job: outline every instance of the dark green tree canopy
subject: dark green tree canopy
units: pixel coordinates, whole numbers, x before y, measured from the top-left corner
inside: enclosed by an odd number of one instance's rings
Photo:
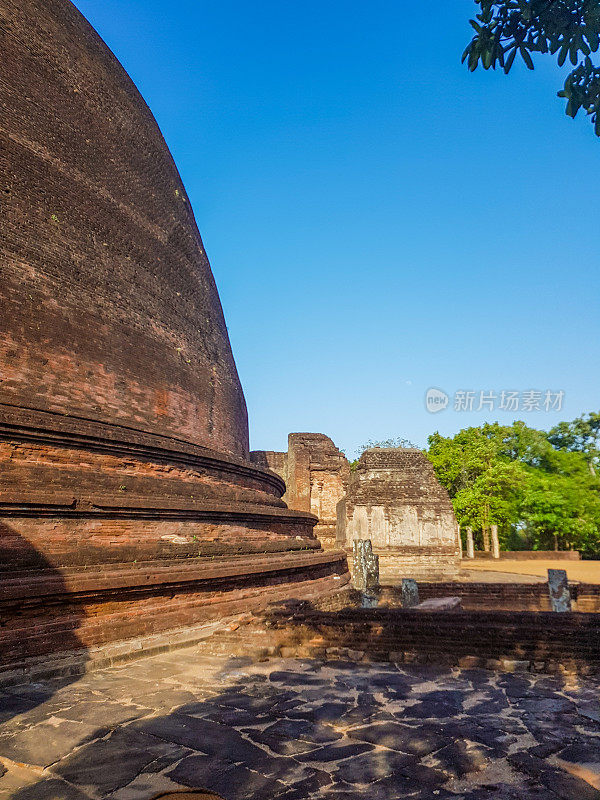
[[[569,74],[559,95],[567,99],[566,112],[573,119],[581,108],[590,116],[596,135],[600,137],[600,70],[589,57],[600,47],[600,0],[479,0],[475,0],[481,11],[470,22],[476,34],[465,50],[462,59],[473,72],[480,62],[485,69],[500,67],[508,74],[518,53],[530,70],[534,68],[531,53],[556,54],[559,66],[563,65],[568,57],[574,68]]]
[[[492,524],[498,525],[501,544],[505,549],[552,549],[557,543],[562,549],[576,548],[589,558],[600,555],[600,481],[594,467],[599,458],[600,414],[592,413],[558,425],[548,432],[533,429],[520,420],[508,426],[495,423],[464,429],[452,437],[443,437],[438,432],[430,436],[427,454],[441,483],[448,490],[459,524],[472,527],[478,536]]]
[[[549,431],[548,440],[555,449],[571,452],[579,452],[583,453],[589,465],[591,474],[596,474],[596,468],[600,463],[600,413],[591,413],[582,416],[570,422],[561,422]]]

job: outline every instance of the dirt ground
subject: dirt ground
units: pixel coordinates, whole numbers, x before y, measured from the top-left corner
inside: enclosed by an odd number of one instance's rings
[[[546,577],[548,569],[566,569],[569,580],[587,583],[600,584],[600,561],[533,560],[529,561],[515,560],[503,560],[497,561],[470,560],[468,566],[463,560],[463,568],[472,571],[479,570],[487,572],[497,572]]]

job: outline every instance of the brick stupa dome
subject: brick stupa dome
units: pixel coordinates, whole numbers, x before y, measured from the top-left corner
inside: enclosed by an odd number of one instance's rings
[[[265,598],[279,586],[325,588],[335,572],[346,572],[342,561],[319,554],[311,515],[289,511],[281,499],[285,486],[279,477],[248,462],[248,418],[215,283],[182,181],[151,112],[115,57],[69,0],[0,0],[0,201],[2,206],[0,312],[0,565],[10,624],[0,635],[0,659],[7,663],[65,649],[60,626],[78,607],[84,619],[77,632],[83,647],[194,624],[209,614],[205,600],[210,597],[212,615]],[[18,625],[19,603],[27,604],[27,620]],[[34,621],[39,630],[35,640],[27,633]],[[218,592],[210,582],[219,574]]]

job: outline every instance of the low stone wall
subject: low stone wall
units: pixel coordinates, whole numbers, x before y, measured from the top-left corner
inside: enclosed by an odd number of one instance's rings
[[[579,551],[500,551],[500,559],[509,560],[564,560],[571,561],[582,560]],[[492,553],[484,551],[475,551],[474,556],[477,559],[492,559]],[[464,568],[464,564],[470,560],[465,558],[462,564]]]
[[[600,615],[594,614],[519,611],[475,611],[429,612],[388,608],[362,609],[347,608],[331,612],[305,608],[290,614],[289,609],[268,612],[268,625],[277,630],[277,646],[288,656],[343,657],[355,660],[389,660],[400,662],[460,663],[464,666],[482,666],[513,671],[524,670],[556,672],[564,669],[584,673],[600,671]]]
[[[452,596],[461,596],[463,609],[476,611],[491,610],[544,611],[551,611],[547,584],[543,583],[528,584],[474,583],[443,582],[439,583],[418,582],[420,600]],[[382,586],[379,604],[397,608],[402,606],[402,586]]]
[[[547,583],[534,583],[530,584],[518,583],[470,583],[448,582],[436,583],[418,582],[420,600],[425,600],[442,597],[461,596],[463,609],[476,611],[491,610],[546,611],[551,610]],[[571,583],[570,587],[573,609],[580,612],[595,613],[600,612],[600,585],[577,583]],[[402,593],[401,586],[382,586],[379,604],[399,608],[402,602]],[[347,605],[353,605],[351,600]]]

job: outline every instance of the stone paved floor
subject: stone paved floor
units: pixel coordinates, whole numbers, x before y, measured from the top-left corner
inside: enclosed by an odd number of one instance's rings
[[[201,655],[199,649],[188,649],[97,672],[70,683],[58,681],[5,689],[0,698],[0,800],[83,800],[87,799],[146,800],[167,791],[206,787],[228,800],[326,798],[330,800],[410,798],[484,800],[588,800],[600,798],[600,710],[597,681],[428,667],[273,659],[263,662]]]

